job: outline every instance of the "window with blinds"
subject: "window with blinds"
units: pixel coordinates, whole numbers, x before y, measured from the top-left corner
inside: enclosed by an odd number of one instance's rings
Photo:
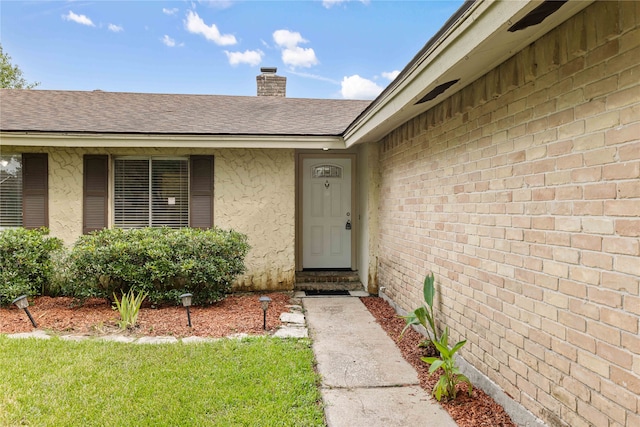
[[[189,227],[189,182],[188,159],[182,158],[175,159],[157,158],[119,158],[114,160],[114,226],[121,228],[138,228],[150,226],[156,227],[165,226],[172,228]]]
[[[22,226],[22,208],[23,204],[22,187],[22,157],[19,153],[14,155],[0,155],[0,228],[18,227]]]

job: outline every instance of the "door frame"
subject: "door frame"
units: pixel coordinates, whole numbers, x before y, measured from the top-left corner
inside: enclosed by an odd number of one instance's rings
[[[304,152],[296,153],[296,157],[295,166],[296,170],[295,197],[296,212],[295,217],[295,255],[296,253],[295,267],[296,271],[303,271],[303,244],[304,240],[303,229],[303,200],[302,196],[304,172],[302,165],[304,160],[309,158],[326,159],[349,159],[351,162],[351,211],[352,215],[351,244],[351,271],[357,271],[357,248],[359,225],[359,214],[356,201],[356,189],[357,165],[355,153],[343,153],[335,152],[331,153],[322,151],[314,153]]]

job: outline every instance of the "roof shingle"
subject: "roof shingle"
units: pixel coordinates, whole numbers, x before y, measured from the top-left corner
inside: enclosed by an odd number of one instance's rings
[[[0,131],[11,131],[97,133],[215,135],[293,135],[316,136],[341,135],[350,123],[369,105],[371,101],[328,99],[311,99],[258,96],[191,95],[103,92],[0,89]]]

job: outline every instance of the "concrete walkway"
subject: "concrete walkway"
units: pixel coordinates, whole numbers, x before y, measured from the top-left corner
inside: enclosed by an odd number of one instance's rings
[[[414,425],[441,427],[456,427],[455,423],[445,410],[420,387],[416,371],[403,357],[394,342],[387,335],[358,297],[311,297],[302,299],[308,327],[322,382],[321,389],[328,427],[402,427]]]

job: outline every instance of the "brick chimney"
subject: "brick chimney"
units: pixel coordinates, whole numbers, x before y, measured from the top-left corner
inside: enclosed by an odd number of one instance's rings
[[[257,96],[273,96],[286,97],[286,77],[278,76],[276,75],[277,67],[261,67],[261,74],[256,77],[257,85]]]

